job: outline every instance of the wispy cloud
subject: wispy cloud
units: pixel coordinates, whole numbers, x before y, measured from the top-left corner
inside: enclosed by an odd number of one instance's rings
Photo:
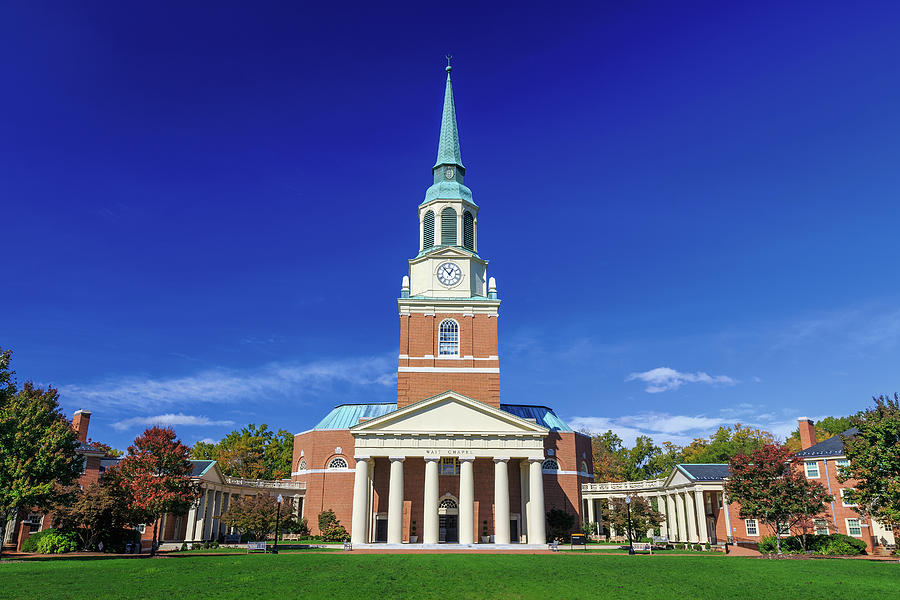
[[[657,393],[678,388],[687,383],[700,383],[724,385],[735,385],[737,381],[725,375],[712,376],[702,371],[695,373],[684,373],[668,367],[659,367],[645,372],[632,373],[627,377],[626,381],[640,380],[649,385],[644,390],[649,393]]]
[[[134,417],[113,423],[113,427],[118,430],[122,431],[138,425],[145,426],[161,425],[162,426],[174,426],[178,425],[193,426],[229,426],[235,423],[230,420],[214,420],[205,416],[187,415],[183,413],[170,413],[152,416]]]
[[[179,377],[120,376],[89,384],[77,384],[61,386],[60,391],[67,399],[76,401],[84,405],[112,408],[161,408],[191,404],[254,403],[265,402],[274,397],[297,397],[332,390],[334,385],[345,384],[360,386],[393,386],[396,381],[396,358],[387,356],[301,363],[270,363],[259,367],[244,369],[210,369]]]

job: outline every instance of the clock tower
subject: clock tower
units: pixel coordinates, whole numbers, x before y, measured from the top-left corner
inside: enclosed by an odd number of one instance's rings
[[[462,163],[450,73],[452,69],[448,66],[437,158],[432,170],[433,181],[418,209],[419,235],[418,255],[409,260],[409,273],[404,277],[398,304],[400,323],[400,351],[398,369],[398,409],[418,401],[451,390],[495,407],[500,407],[497,322],[499,303],[493,278],[487,279],[487,261],[478,254],[478,208],[473,199],[471,190],[464,184],[466,170]]]

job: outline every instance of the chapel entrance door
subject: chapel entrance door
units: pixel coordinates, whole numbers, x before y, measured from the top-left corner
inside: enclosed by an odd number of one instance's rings
[[[439,541],[447,543],[458,543],[458,519],[457,515],[439,515]]]
[[[511,543],[518,543],[520,539],[520,535],[518,529],[518,519],[510,519],[510,529],[509,527],[510,535],[510,539]]]
[[[381,543],[381,542],[386,543],[388,536],[388,521],[385,519],[376,519],[375,541]]]

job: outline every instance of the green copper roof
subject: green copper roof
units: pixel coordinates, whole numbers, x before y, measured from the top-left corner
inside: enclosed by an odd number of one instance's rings
[[[438,199],[458,199],[465,200],[474,204],[472,193],[470,189],[464,185],[455,181],[441,181],[434,184],[427,189],[425,198],[422,204]]]
[[[445,93],[437,158],[434,168],[444,164],[462,166],[455,108],[450,75],[451,67],[448,65]],[[468,196],[471,197],[471,191]]]

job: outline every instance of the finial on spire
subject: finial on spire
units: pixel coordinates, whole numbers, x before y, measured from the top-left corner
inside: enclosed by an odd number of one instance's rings
[[[447,65],[445,69],[448,74],[452,71],[451,60],[453,57],[449,53],[446,57],[447,61]]]

